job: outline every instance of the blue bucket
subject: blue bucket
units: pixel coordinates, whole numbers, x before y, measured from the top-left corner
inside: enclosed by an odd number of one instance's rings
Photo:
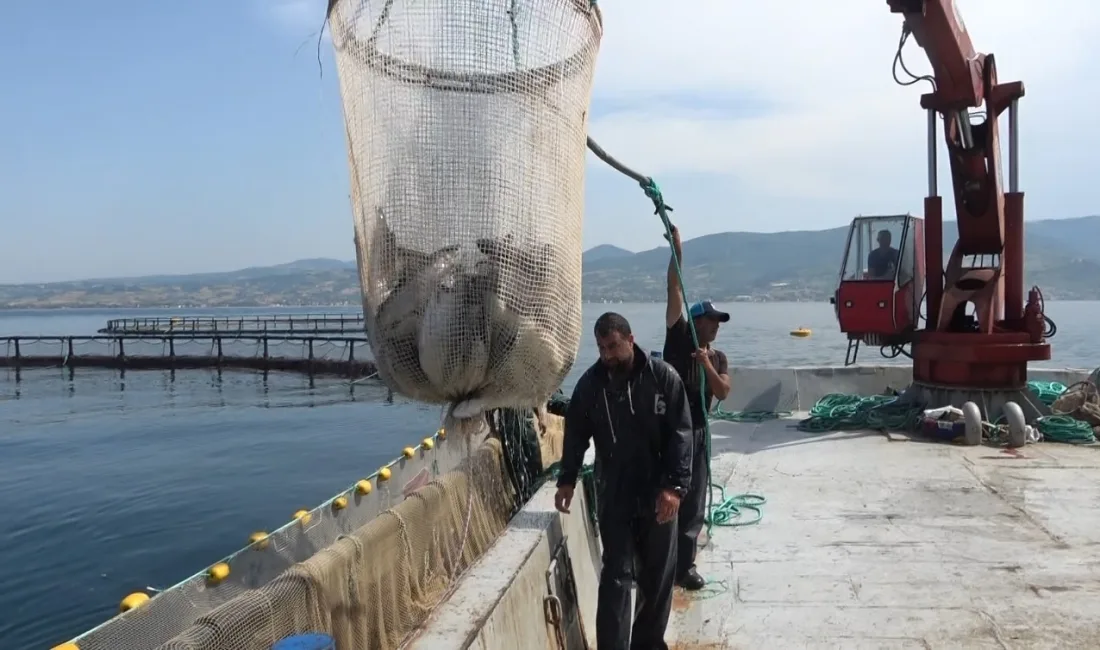
[[[287,637],[277,642],[270,650],[336,650],[335,640],[330,635],[319,633],[306,633]]]

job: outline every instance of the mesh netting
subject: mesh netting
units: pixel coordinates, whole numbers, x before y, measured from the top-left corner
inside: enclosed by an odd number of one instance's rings
[[[204,572],[156,596],[152,600],[77,639],[80,650],[266,650],[283,637],[304,632],[323,632],[335,636],[337,647],[370,650],[394,649],[416,631],[455,585],[460,574],[481,556],[504,529],[516,505],[516,495],[505,469],[505,450],[500,437],[490,437],[475,448],[467,448],[470,438],[439,440],[431,450],[393,465],[390,480],[376,482],[368,495],[347,491],[298,520],[228,559],[230,575],[214,585]],[[559,459],[563,426],[560,417],[539,417],[538,442],[544,468]],[[438,466],[449,463],[459,457],[454,470],[439,474]]]
[[[466,419],[486,410],[505,407],[529,408],[545,402],[572,367],[580,337],[582,227],[587,116],[601,27],[598,11],[588,0],[332,0],[329,10],[345,116],[357,247],[367,331],[380,376],[397,393],[425,402],[454,404],[453,415]]]

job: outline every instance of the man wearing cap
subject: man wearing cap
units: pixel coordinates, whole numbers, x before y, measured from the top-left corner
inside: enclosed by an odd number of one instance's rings
[[[669,263],[667,279],[666,335],[663,351],[664,360],[680,374],[688,393],[693,429],[693,455],[691,487],[681,501],[678,517],[679,533],[677,567],[677,583],[688,590],[699,590],[705,586],[705,580],[697,571],[695,564],[698,537],[705,523],[707,494],[710,478],[708,473],[705,426],[707,414],[715,397],[720,401],[728,396],[731,386],[726,355],[712,346],[720,325],[730,320],[729,314],[716,309],[709,300],[695,303],[689,309],[698,340],[698,348],[693,341],[691,331],[683,313],[683,300],[676,267],[676,259],[683,263],[681,238],[677,228],[672,227],[672,243],[676,255]],[[705,375],[706,401],[704,406],[700,390],[700,373]]]

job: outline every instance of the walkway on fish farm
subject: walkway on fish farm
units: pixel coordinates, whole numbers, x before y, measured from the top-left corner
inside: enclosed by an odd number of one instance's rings
[[[310,336],[338,334],[342,335],[361,336],[365,331],[365,323],[363,314],[320,313],[316,314],[284,314],[237,316],[185,316],[126,318],[109,320],[99,333],[117,335],[156,335],[184,337],[220,334],[225,335],[289,335]]]
[[[672,648],[950,648],[983,649],[1100,648],[1100,630],[1091,619],[1100,606],[1100,574],[1094,552],[1100,542],[1100,522],[1095,505],[1099,497],[1100,459],[1096,446],[1037,443],[1018,449],[943,444],[908,435],[860,430],[808,433],[794,426],[805,412],[791,418],[754,423],[717,423],[713,429],[713,477],[727,494],[746,492],[767,496],[766,516],[758,526],[715,527],[697,563],[711,585],[699,594],[677,591],[668,639]]]
[[[317,336],[213,334],[179,336],[147,335],[34,336],[0,337],[0,367],[19,369],[51,367],[84,367],[145,370],[199,369],[204,368],[299,372],[310,375],[334,375],[354,378],[369,377],[377,372],[365,337],[333,337]]]

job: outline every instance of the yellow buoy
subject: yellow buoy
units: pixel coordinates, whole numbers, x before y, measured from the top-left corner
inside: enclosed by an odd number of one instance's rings
[[[208,571],[208,582],[212,584],[217,584],[230,575],[230,568],[228,564],[223,562],[221,562],[212,566]]]
[[[143,605],[151,599],[147,594],[140,592],[136,592],[130,594],[121,601],[119,608],[120,612],[127,612]]]
[[[794,330],[790,331],[790,336],[794,337],[803,338],[809,337],[812,333],[812,329],[802,327]]]
[[[392,474],[391,470],[387,467],[382,467],[378,473],[378,477],[380,481],[384,481],[389,480]]]
[[[332,506],[333,510],[341,510],[347,507],[348,501],[346,496],[339,496],[332,500]]]
[[[303,509],[295,512],[293,516],[294,519],[299,521],[303,525],[308,524],[311,519],[311,515],[308,511]]]
[[[80,650],[77,644],[71,642],[67,642],[60,645],[55,646],[50,650]]]
[[[356,487],[357,492],[361,495],[367,495],[371,493],[372,489],[372,483],[368,480],[364,479],[357,482]]]
[[[437,437],[442,440],[446,440],[446,431],[444,428],[440,428],[437,432]]]
[[[427,438],[422,441],[422,446],[425,450],[429,450],[433,449],[434,445],[434,440]]]
[[[410,459],[414,457],[415,453],[415,449],[412,447],[405,447],[402,452],[405,458]]]
[[[268,544],[269,544],[268,533],[262,531],[258,531],[251,534],[249,538],[249,541],[253,548],[260,550],[267,548]]]

